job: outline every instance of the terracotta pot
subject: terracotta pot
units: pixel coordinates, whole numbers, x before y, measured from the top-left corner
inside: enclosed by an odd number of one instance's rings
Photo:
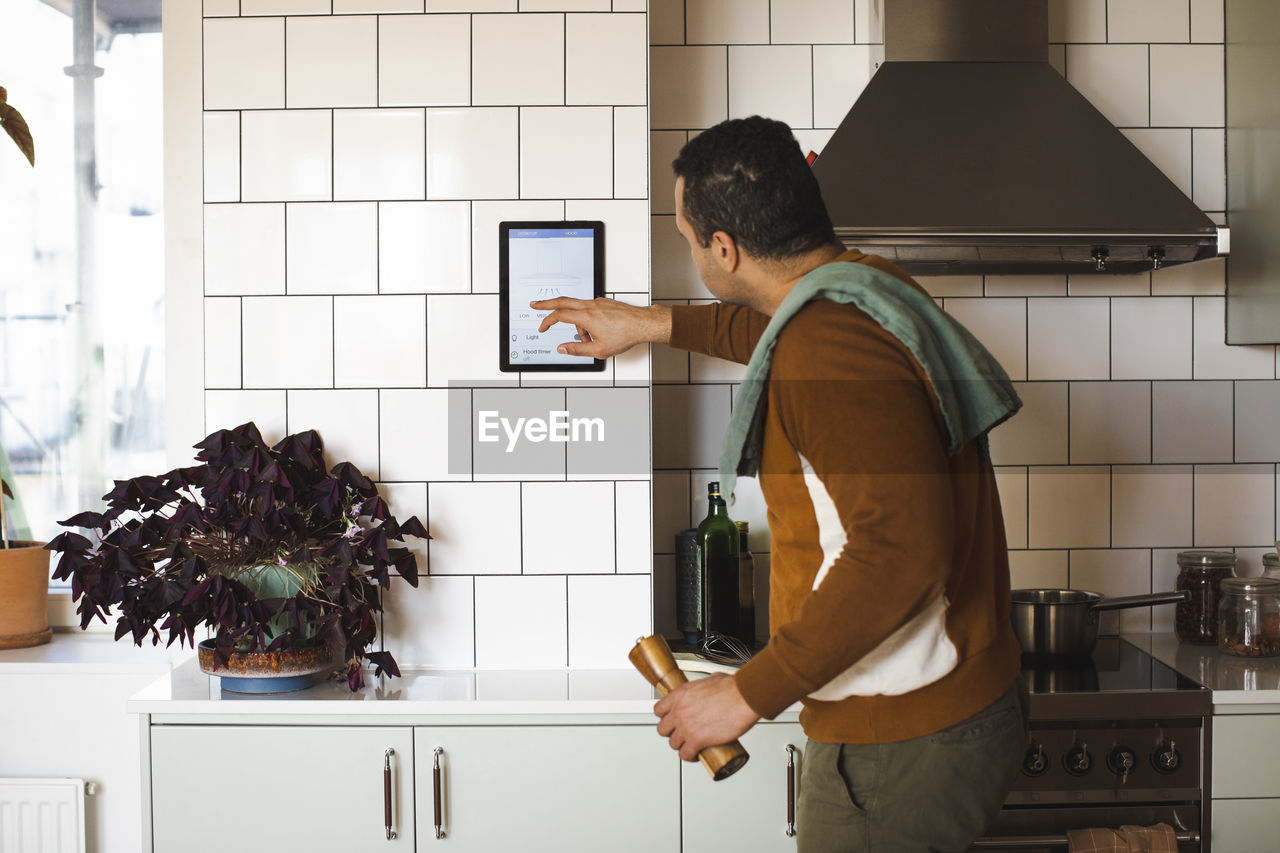
[[[0,548],[0,649],[12,649],[46,644],[51,640],[52,632],[48,622],[48,588],[50,580],[50,553],[44,550],[44,543],[36,542],[14,541],[9,549]]]

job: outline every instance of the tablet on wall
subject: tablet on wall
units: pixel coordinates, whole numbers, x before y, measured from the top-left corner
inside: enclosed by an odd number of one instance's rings
[[[601,371],[606,366],[602,359],[557,353],[557,345],[576,340],[576,327],[559,322],[541,334],[537,328],[549,312],[532,310],[529,302],[565,296],[588,300],[604,295],[604,227],[601,221],[504,221],[499,224],[500,366],[502,372]]]

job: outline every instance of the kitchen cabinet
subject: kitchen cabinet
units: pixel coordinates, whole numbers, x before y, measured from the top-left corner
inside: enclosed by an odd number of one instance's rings
[[[163,725],[150,727],[152,849],[157,853],[224,853],[228,848],[243,853],[276,853],[283,850],[305,850],[309,853],[354,853],[369,850],[390,852],[415,850],[412,786],[414,775],[413,729],[384,726],[288,726]],[[384,822],[384,769],[387,749],[393,749],[390,793],[395,838],[389,840]]]
[[[311,853],[440,849],[444,853],[505,850],[538,851],[595,850],[642,853],[680,850],[680,763],[661,743],[650,725],[485,725],[463,726],[157,725],[149,733],[153,853],[223,853],[232,838],[241,853],[274,853],[282,849],[306,849]],[[388,838],[384,821],[384,767],[390,760],[393,839]],[[435,790],[440,790],[442,834],[436,835]]]
[[[488,726],[422,727],[415,729],[416,805],[420,852],[437,849],[443,853],[512,850],[533,853],[540,851],[603,850],[619,853],[679,850],[680,792],[679,762],[663,746],[651,725],[578,725],[570,726]],[[440,752],[441,839],[434,830],[436,781],[434,771],[437,748]]]
[[[805,737],[798,723],[757,724],[740,740],[751,757],[744,767],[728,779],[715,783],[699,763],[682,763],[682,823],[683,853],[717,853],[724,850],[739,849],[767,853],[796,850],[795,836],[788,834],[788,804],[799,791],[799,776]],[[792,772],[794,783],[789,790],[788,777]]]
[[[1239,706],[1218,706],[1213,721],[1212,748],[1212,787],[1211,850],[1215,853],[1261,853],[1265,851],[1280,851],[1280,840],[1276,833],[1276,817],[1280,812],[1280,709],[1275,706]]]
[[[282,849],[305,849],[312,853],[367,851],[522,851],[607,850],[619,853],[700,853],[737,847],[763,853],[795,850],[795,836],[787,834],[789,797],[797,794],[804,737],[797,723],[761,723],[742,738],[752,760],[728,780],[713,782],[700,764],[680,762],[660,741],[650,724],[550,725],[312,725],[297,721],[287,724],[157,724],[149,726],[150,849],[156,853],[221,853],[233,845],[240,853],[274,853]],[[384,821],[384,767],[390,763],[393,840],[388,838]],[[435,794],[440,791],[440,833],[437,837]]]
[[[131,698],[128,710],[141,715],[143,853],[277,853],[281,850],[353,853],[606,850],[612,853],[677,853],[731,849],[794,851],[794,840],[787,835],[787,745],[805,747],[795,711],[753,728],[742,740],[752,756],[745,768],[723,782],[712,782],[700,764],[681,762],[655,731],[652,689],[631,671],[581,671],[568,680],[563,670],[513,673],[409,672],[389,689],[377,686],[352,695],[344,683],[324,683],[292,695],[247,699],[224,693],[191,661]],[[397,837],[388,840],[384,822],[383,758],[390,748],[392,824]],[[436,761],[439,765],[440,837],[436,834]],[[569,699],[570,682],[580,694]]]

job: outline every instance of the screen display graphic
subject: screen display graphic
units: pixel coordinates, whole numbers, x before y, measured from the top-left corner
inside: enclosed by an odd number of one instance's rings
[[[599,222],[502,222],[500,226],[500,296],[502,316],[501,365],[503,371],[550,370],[602,370],[603,360],[557,353],[558,344],[575,340],[576,328],[560,322],[540,334],[538,327],[549,311],[536,311],[528,306],[532,301],[566,297],[587,300],[603,295],[603,224]]]

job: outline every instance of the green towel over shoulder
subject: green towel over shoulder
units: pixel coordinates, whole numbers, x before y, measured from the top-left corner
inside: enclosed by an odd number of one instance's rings
[[[802,278],[785,297],[754,349],[723,441],[719,467],[722,495],[731,496],[738,476],[754,476],[759,472],[767,398],[766,392],[773,353],[782,328],[809,302],[821,298],[855,305],[906,346],[925,371],[949,432],[948,456],[956,454],[971,440],[980,439],[984,458],[987,454],[986,437],[988,431],[1017,412],[1022,404],[1002,366],[971,333],[937,306],[932,299],[902,280],[866,264],[854,262],[834,262],[820,266]]]

